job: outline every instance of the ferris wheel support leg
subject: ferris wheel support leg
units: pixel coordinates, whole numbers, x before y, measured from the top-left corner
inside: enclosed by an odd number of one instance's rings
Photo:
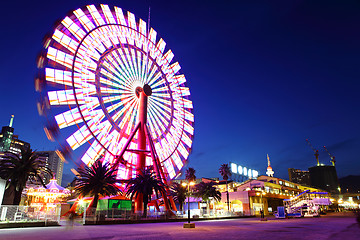
[[[120,164],[122,160],[124,163],[123,159],[123,156],[125,152],[130,144],[136,133],[140,127],[140,123],[138,123],[135,128],[130,135],[127,141],[122,150],[118,156],[116,156],[116,159],[113,165],[113,169],[117,169],[119,165],[119,162]]]
[[[164,183],[166,192],[162,193],[163,198],[166,211],[170,213],[169,214],[173,215],[173,213],[170,208],[170,203],[172,208],[172,209],[176,211],[177,209],[175,204],[171,196],[169,196],[169,188],[165,177],[160,165],[160,162],[157,156],[156,150],[155,148],[147,126],[145,126],[146,135],[150,148],[150,150],[151,156],[153,160],[153,164],[155,167],[155,169],[158,179]]]
[[[143,89],[139,93],[139,111],[138,120],[140,124],[140,126],[138,132],[137,146],[139,150],[147,151],[146,150],[146,135],[145,130],[147,118],[147,109],[148,97],[145,93]],[[142,173],[145,169],[146,156],[144,152],[139,152],[137,158],[136,171],[138,175]],[[143,196],[142,194],[138,194],[135,201],[135,211],[139,212],[144,210],[143,201]]]

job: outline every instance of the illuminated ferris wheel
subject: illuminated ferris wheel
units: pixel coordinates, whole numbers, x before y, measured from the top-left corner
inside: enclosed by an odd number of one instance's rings
[[[45,51],[37,63],[42,75],[36,79],[36,85],[44,97],[39,108],[43,110],[49,106],[56,122],[56,128],[47,126],[47,133],[51,135],[58,130],[69,133],[63,141],[74,151],[88,142],[90,145],[80,159],[89,166],[102,155],[116,169],[119,178],[126,179],[133,177],[142,168],[152,166],[157,175],[166,181],[175,177],[180,171],[187,160],[192,145],[194,117],[192,113],[192,103],[189,89],[185,85],[186,81],[185,76],[179,73],[180,67],[178,62],[172,62],[174,55],[171,50],[165,51],[166,43],[162,38],[157,40],[157,32],[140,19],[136,21],[134,14],[129,12],[125,15],[121,8],[115,7],[111,10],[108,5],[91,5],[76,10],[62,20],[53,33],[45,42]]]

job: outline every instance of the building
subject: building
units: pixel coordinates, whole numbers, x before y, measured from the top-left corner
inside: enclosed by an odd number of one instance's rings
[[[63,172],[64,163],[59,157],[56,153],[55,151],[40,151],[36,153],[40,156],[40,157],[45,159],[46,161],[46,166],[50,168],[55,178],[58,185],[61,185]],[[46,176],[45,183],[46,183],[50,182],[51,176]]]
[[[301,170],[292,168],[288,168],[289,179],[291,183],[292,182],[297,183],[302,185],[311,186],[310,176],[310,172],[305,170]]]
[[[230,211],[240,215],[259,215],[261,210],[263,210],[265,215],[273,214],[274,211],[276,211],[278,206],[283,206],[284,199],[290,199],[308,190],[312,192],[323,192],[323,190],[291,182],[287,180],[269,176],[265,176],[261,175],[256,179],[250,179],[240,184],[234,184],[235,188],[232,188],[229,192]],[[226,192],[222,191],[222,197],[221,202],[217,205],[224,209],[226,208]],[[324,195],[327,197],[330,195],[326,194]],[[217,188],[220,190],[225,188]],[[218,206],[217,209],[221,209]]]
[[[14,116],[13,114],[9,125],[10,126],[3,126],[0,135],[0,152],[4,152],[8,151],[18,155],[21,154],[21,149],[27,150],[30,149],[30,144],[26,142],[19,139],[17,135],[14,135],[14,128],[12,127]]]
[[[340,189],[336,170],[335,166],[321,165],[317,166],[311,167],[309,169],[310,174],[311,186],[313,186],[317,188],[323,189],[333,194],[337,194],[340,193]]]

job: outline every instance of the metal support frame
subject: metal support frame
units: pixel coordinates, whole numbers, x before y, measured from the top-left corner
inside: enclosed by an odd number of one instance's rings
[[[166,211],[172,213],[170,210],[169,200],[173,209],[177,209],[172,198],[169,194],[170,192],[166,179],[164,171],[162,170],[158,155],[157,155],[155,147],[149,131],[146,125],[147,119],[147,104],[148,96],[152,95],[148,93],[147,89],[144,91],[142,88],[141,90],[137,90],[137,94],[139,98],[139,114],[138,123],[134,129],[131,133],[126,143],[121,151],[119,155],[117,155],[113,165],[113,169],[117,169],[120,163],[126,165],[126,161],[124,160],[123,156],[126,151],[129,151],[138,155],[138,159],[136,169],[137,174],[142,174],[142,170],[146,168],[145,167],[146,156],[149,151],[146,150],[146,143],[148,142],[150,148],[150,154],[153,161],[154,168],[157,178],[164,183],[166,192],[162,193],[163,198]],[[142,211],[144,206],[143,205],[143,197],[140,193],[135,200],[135,211]],[[137,141],[138,149],[128,149],[128,148],[136,133],[138,133],[138,137]]]

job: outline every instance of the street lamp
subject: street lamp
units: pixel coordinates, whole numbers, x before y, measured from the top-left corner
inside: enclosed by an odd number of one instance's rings
[[[262,189],[260,195],[261,193],[261,210],[262,208],[261,213],[261,221],[267,221],[267,220],[264,216],[264,208],[263,195],[266,195],[266,192],[262,192],[264,191]]]
[[[191,224],[190,221],[190,210],[189,206],[190,190],[190,186],[196,185],[195,184],[195,182],[190,181],[187,183],[183,182],[182,185],[182,186],[186,187],[187,185],[188,199],[188,223],[186,224],[184,224],[184,228],[194,228],[195,226],[195,224]]]

